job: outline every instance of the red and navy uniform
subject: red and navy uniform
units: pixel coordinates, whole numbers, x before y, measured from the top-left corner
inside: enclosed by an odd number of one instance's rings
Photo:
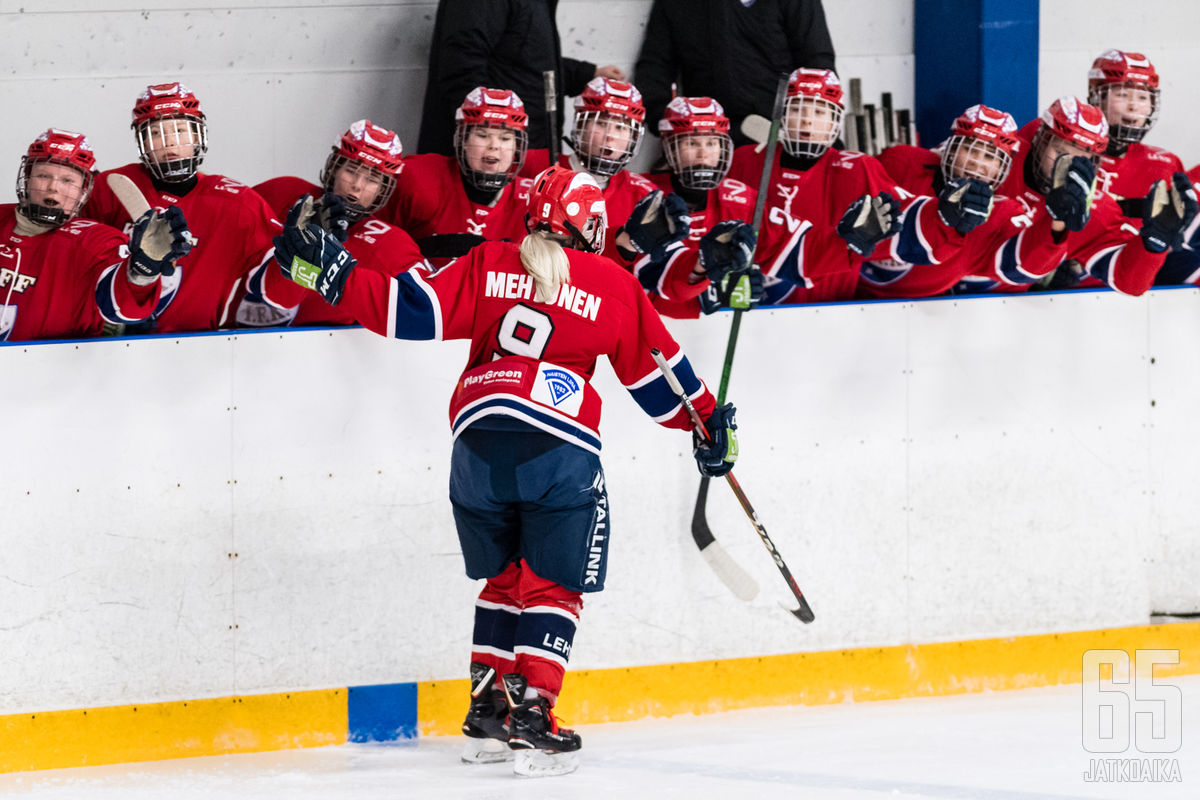
[[[779,151],[769,177],[764,218],[754,259],[765,275],[763,305],[852,300],[864,259],[850,250],[835,228],[850,205],[864,194],[874,195],[886,191],[901,202],[904,209],[914,201],[910,194],[899,188],[876,158],[861,153],[830,148],[805,169],[785,166]],[[766,156],[751,144],[736,148],[729,177],[757,187]],[[885,254],[901,243],[918,239],[902,233],[881,243],[875,255]],[[929,220],[930,209],[912,215],[910,225]],[[946,228],[939,222],[930,229]]]
[[[298,326],[355,324],[354,318],[346,310],[326,303],[317,295],[284,277],[272,258],[252,271],[247,281],[247,295],[243,302],[253,309],[255,304],[266,302],[290,317],[289,325]],[[350,226],[345,247],[355,258],[359,267],[380,272],[390,277],[412,268],[431,269],[412,238],[400,229],[369,215]],[[319,200],[324,191],[321,187],[297,177],[281,177],[269,180],[254,187],[280,219],[284,219],[294,203],[306,194]]]
[[[707,191],[704,207],[688,213],[689,233],[682,247],[669,249],[666,259],[657,262],[651,260],[650,256],[643,256],[634,264],[633,271],[648,293],[656,309],[662,314],[676,318],[697,318],[702,311],[698,296],[709,287],[707,278],[693,284],[689,279],[698,262],[700,239],[719,222],[727,220],[739,220],[748,224],[752,221],[757,191],[741,181],[725,178],[717,187]],[[667,194],[675,190],[669,173],[654,173],[643,176]]]
[[[672,365],[702,418],[710,416],[715,403],[633,276],[605,257],[566,249],[571,281],[561,287],[553,303],[535,302],[533,279],[525,272],[516,244],[488,241],[432,276],[413,269],[394,278],[357,268],[349,274],[341,303],[361,324],[381,335],[406,339],[470,339],[470,357],[450,403],[450,423],[456,441],[452,459],[451,497],[469,576],[489,580],[478,601],[472,660],[494,666],[499,674],[518,671],[552,700],[559,690],[583,595],[603,588],[608,536],[608,508],[599,462],[601,401],[590,382],[599,356],[607,356],[616,375],[650,417],[666,427],[690,430],[687,414],[652,360],[650,348],[658,348]]]
[[[397,186],[387,206],[376,215],[384,221],[402,228],[415,240],[419,241],[432,235],[465,233],[479,236],[490,241],[506,240],[518,242],[526,235],[525,223],[531,180],[518,177],[504,187],[491,204],[472,202],[465,189],[458,161],[453,157],[434,154],[420,154],[406,157],[403,170],[397,178]]]
[[[1044,196],[1030,188],[1025,181],[1025,163],[1039,123],[1025,125],[1018,134],[1024,143],[1000,192],[1024,204],[1025,216],[1012,219],[1014,223],[1026,228],[1019,237],[1004,241],[983,259],[954,289],[961,293],[1023,291],[1066,261],[1076,261],[1085,275],[1075,288],[1107,286],[1124,294],[1139,295],[1150,289],[1166,255],[1147,252],[1140,239],[1141,220],[1126,217],[1112,197],[1099,189],[1095,192],[1089,221],[1082,231],[1052,235],[1047,220],[1038,221],[1038,217],[1048,217]],[[1014,267],[1024,239],[1037,240],[1038,258],[1024,260]]]
[[[160,211],[171,205],[179,206],[197,243],[189,254],[177,261],[174,275],[162,277],[162,292],[150,322],[154,331],[164,333],[211,330],[232,326],[237,306],[245,289],[245,278],[249,272],[269,259],[273,251],[272,238],[281,232],[281,226],[263,199],[249,187],[223,176],[199,173],[194,187],[181,197],[156,189],[149,175],[139,162],[100,174],[82,215],[126,231],[131,229],[131,218],[107,184],[106,176],[114,172],[130,177],[152,207]]]
[[[15,204],[0,205],[0,341],[16,341],[100,336],[105,321],[118,324],[132,324],[149,317],[158,299],[160,284],[158,280],[142,287],[132,283],[127,277],[128,239],[117,230],[92,220],[76,218],[59,227],[34,235],[20,235],[15,232],[17,218]]]
[[[937,209],[935,184],[940,173],[940,155],[920,147],[897,145],[884,150],[878,158],[888,172],[909,193],[922,196],[906,209],[906,215],[918,212],[925,217],[903,227],[887,257],[874,257],[863,264],[857,293],[860,298],[897,298],[937,296],[957,287],[969,276],[982,278],[991,285],[1025,287],[1053,269],[1062,259],[1066,246],[1051,239],[1050,220],[1035,192],[1027,199],[996,195],[989,218],[965,236],[924,216]]]

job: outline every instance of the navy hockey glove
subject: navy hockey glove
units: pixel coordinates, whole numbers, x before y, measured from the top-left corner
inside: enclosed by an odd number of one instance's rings
[[[693,444],[694,456],[701,474],[710,477],[722,477],[731,471],[738,456],[738,444],[736,432],[735,408],[730,402],[715,408],[712,414],[705,424],[709,439],[704,441],[698,432],[693,432]]]
[[[656,259],[660,258],[667,247],[686,238],[690,230],[690,222],[685,201],[675,193],[665,194],[661,191],[654,191],[638,202],[623,227],[637,252],[650,255]]]
[[[1053,220],[1063,222],[1069,231],[1082,231],[1089,220],[1097,181],[1095,165],[1091,159],[1085,156],[1072,156],[1064,154],[1058,157],[1054,164],[1051,179],[1051,188],[1046,195],[1046,209]]]
[[[896,234],[900,227],[898,219],[901,204],[886,192],[881,192],[875,196],[865,194],[854,201],[843,215],[836,228],[837,234],[844,240],[851,251],[863,257],[869,256],[883,240]]]
[[[990,185],[976,178],[962,177],[946,183],[938,195],[938,212],[943,222],[960,234],[966,234],[988,219],[992,210],[994,193]]]
[[[275,249],[274,255],[285,277],[320,294],[330,304],[337,305],[340,301],[348,275],[357,263],[332,234],[310,222],[304,226],[296,224],[313,218],[312,198],[307,196],[295,204],[290,211],[282,234],[273,238]]]
[[[348,230],[352,223],[350,210],[344,198],[331,192],[326,192],[321,196],[317,213],[317,220],[320,227],[332,234],[340,243],[344,243],[349,235]]]
[[[484,237],[475,234],[463,233],[454,233],[450,234],[432,234],[421,239],[416,242],[424,258],[456,258],[464,255],[472,248],[487,241]]]
[[[149,280],[158,275],[170,276],[174,274],[176,261],[189,253],[194,243],[182,210],[174,204],[160,214],[156,214],[152,209],[145,212],[134,222],[130,237],[130,269],[133,274]]]
[[[1199,207],[1195,190],[1185,173],[1175,172],[1170,183],[1164,180],[1156,181],[1146,196],[1144,204],[1144,219],[1140,234],[1146,250],[1153,253],[1162,253],[1169,249],[1179,249],[1183,243],[1183,233],[1196,216]]]
[[[725,220],[716,224],[699,241],[699,264],[704,270],[709,280],[715,284],[720,282],[722,278],[731,273],[744,273],[749,269],[755,246],[755,235],[752,226],[738,220]]]

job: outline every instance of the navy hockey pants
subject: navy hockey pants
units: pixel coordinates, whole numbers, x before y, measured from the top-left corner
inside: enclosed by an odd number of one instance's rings
[[[606,572],[609,531],[608,502],[599,455],[517,421],[484,419],[463,431],[454,443],[451,462],[450,497],[468,576],[473,579],[491,579],[522,558],[537,575],[576,592],[596,592],[603,588]]]

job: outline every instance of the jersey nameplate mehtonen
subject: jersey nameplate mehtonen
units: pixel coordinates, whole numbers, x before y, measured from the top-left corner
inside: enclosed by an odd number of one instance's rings
[[[485,297],[529,300],[533,298],[535,289],[533,278],[527,274],[489,271],[486,272]],[[553,304],[591,321],[596,321],[602,298],[567,284],[562,284]]]

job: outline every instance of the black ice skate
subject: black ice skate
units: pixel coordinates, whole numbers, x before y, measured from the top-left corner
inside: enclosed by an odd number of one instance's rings
[[[546,698],[539,696],[526,700],[527,678],[514,672],[502,676],[509,709],[508,747],[516,751],[515,774],[532,777],[566,774],[578,768],[577,752],[581,747],[581,737],[571,729],[560,728]]]
[[[495,668],[473,661],[470,666],[471,680],[471,703],[462,727],[463,733],[471,739],[464,748],[462,760],[468,763],[492,763],[510,760],[515,756],[506,745],[508,734],[507,720],[508,706],[504,693],[494,687]]]

